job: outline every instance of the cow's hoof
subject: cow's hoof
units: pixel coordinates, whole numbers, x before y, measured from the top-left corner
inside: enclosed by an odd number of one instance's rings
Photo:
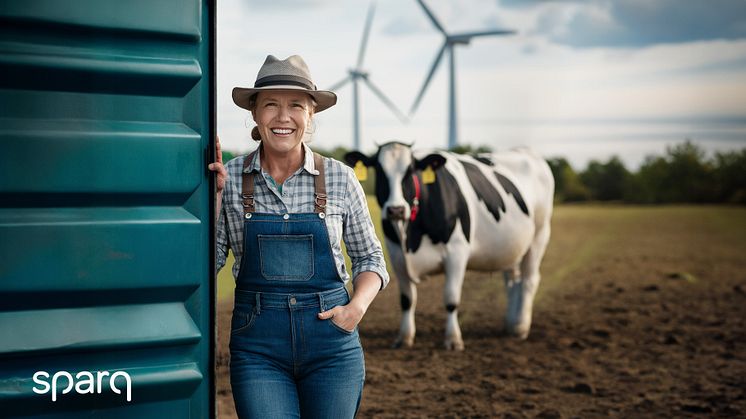
[[[397,338],[395,342],[391,345],[393,349],[406,348],[411,348],[413,345],[413,339],[407,339]]]
[[[451,351],[449,350],[458,351],[463,351],[464,349],[464,344],[462,340],[447,340],[445,343],[445,349]]]
[[[526,328],[516,327],[514,328],[506,328],[505,330],[505,334],[511,337],[521,340],[526,340],[529,334],[529,328],[525,327]]]

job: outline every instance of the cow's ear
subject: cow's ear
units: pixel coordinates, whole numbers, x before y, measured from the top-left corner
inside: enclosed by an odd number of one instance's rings
[[[435,170],[436,170],[445,164],[446,158],[441,155],[437,154],[430,154],[424,158],[415,162],[415,167],[420,170],[424,170],[428,166]]]
[[[344,154],[344,159],[347,165],[354,168],[358,161],[362,161],[365,166],[370,166],[374,165],[373,159],[369,157],[358,151],[352,151]]]

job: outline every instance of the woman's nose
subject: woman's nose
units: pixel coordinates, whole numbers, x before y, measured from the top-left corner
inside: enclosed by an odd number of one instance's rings
[[[289,120],[289,110],[285,107],[280,107],[278,115],[278,119],[285,121]]]

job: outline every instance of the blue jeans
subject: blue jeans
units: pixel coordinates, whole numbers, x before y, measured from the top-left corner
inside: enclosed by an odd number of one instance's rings
[[[236,290],[236,299],[231,328],[231,361],[230,366],[232,391],[239,418],[353,418],[360,404],[365,373],[363,353],[357,329],[351,332],[344,330],[329,320],[318,320],[317,313],[349,302],[349,296],[344,288],[338,288],[330,291],[298,294],[264,293]]]

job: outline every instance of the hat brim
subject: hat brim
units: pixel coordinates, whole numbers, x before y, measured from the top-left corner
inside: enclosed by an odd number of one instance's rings
[[[250,98],[254,95],[261,91],[280,90],[286,90],[301,91],[310,95],[316,102],[315,114],[336,105],[337,99],[336,94],[330,91],[318,90],[309,90],[303,87],[288,85],[275,85],[261,88],[252,88],[234,87],[232,93],[233,100],[236,105],[247,110],[251,110],[249,106]]]

